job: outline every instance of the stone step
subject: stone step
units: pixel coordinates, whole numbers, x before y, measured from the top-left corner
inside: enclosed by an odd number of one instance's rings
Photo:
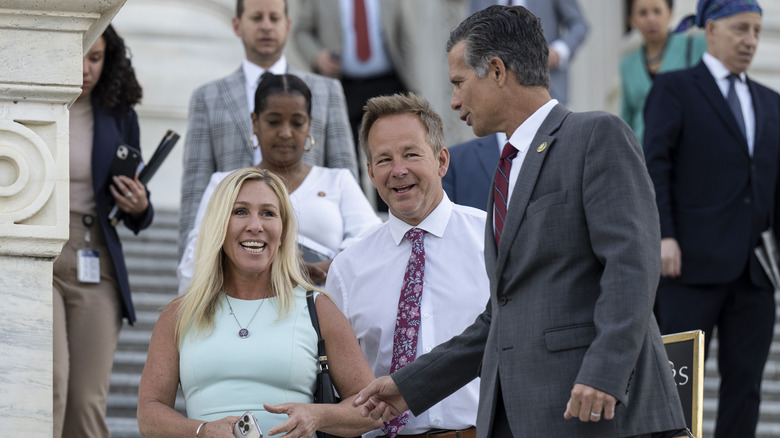
[[[142,318],[152,323],[156,322],[157,317],[164,307],[170,303],[176,296],[174,294],[157,291],[158,292],[140,292],[134,291],[132,293],[137,321]],[[153,316],[143,316],[146,314],[153,314]],[[127,325],[127,328],[131,329],[133,328]]]
[[[126,326],[120,334],[120,344],[137,345],[145,345],[151,338],[151,336],[156,320],[148,322],[141,322],[139,319],[133,327]],[[129,336],[137,337],[137,341],[133,340],[136,339]]]
[[[130,241],[126,238],[132,237],[133,243],[138,242],[144,242],[161,240],[167,242],[178,242],[178,231],[177,226],[171,227],[159,227],[156,220],[155,220],[151,226],[136,235],[126,227],[118,227],[117,231],[121,238]]]
[[[134,376],[140,380],[140,374],[143,370],[145,364],[147,353],[147,348],[142,349],[125,349],[116,351],[114,361],[114,365],[112,371],[112,381],[111,385],[114,385],[114,377],[117,376],[116,384],[119,385],[118,388],[131,384],[135,381],[127,380],[127,376]],[[134,385],[137,387],[137,380]]]
[[[157,258],[144,256],[143,258],[140,257],[128,259],[126,265],[129,272],[143,272],[150,276],[155,274],[161,277],[176,279],[176,271],[179,261],[173,257],[169,258]]]
[[[136,438],[140,437],[136,420],[138,389],[153,328],[162,309],[176,296],[178,287],[176,276],[176,267],[178,263],[178,212],[157,210],[153,224],[137,236],[122,226],[117,228],[122,240],[136,314],[137,322],[131,327],[126,325],[120,333],[119,344],[115,355],[107,407],[107,422],[112,438]],[[175,407],[184,413],[183,398],[179,393]]]
[[[780,336],[776,335],[770,347],[769,359],[767,364],[767,368],[765,371],[765,376],[767,372],[777,373],[780,372],[780,368],[776,366],[769,369],[769,363],[771,362],[780,363]],[[711,344],[712,351],[710,357],[714,358],[717,354],[718,346],[717,339],[714,339]],[[780,334],[780,326],[775,327],[775,333]],[[716,366],[716,362],[713,362],[711,365],[715,370]]]
[[[110,383],[113,389],[112,394],[130,394],[137,398],[138,388],[140,381],[140,374],[135,372],[131,373],[121,372],[114,370],[112,373]],[[115,360],[123,360],[118,355]],[[140,364],[141,369],[143,369],[143,360]],[[133,401],[133,405],[137,404],[137,400]],[[141,359],[145,359],[145,356]],[[136,360],[131,358],[130,360]]]
[[[139,241],[129,242],[126,239],[123,243],[123,252],[127,262],[132,261],[136,258],[147,258],[157,260],[174,260],[177,264],[179,259],[176,243],[174,242],[149,241],[143,242]],[[175,276],[175,267],[171,273]]]
[[[134,292],[145,292],[169,294],[172,298],[176,296],[178,289],[178,282],[175,273],[171,275],[162,276],[151,273],[139,272],[141,273],[130,273],[129,278],[131,286],[131,290]]]
[[[137,421],[135,417],[120,416],[114,415],[109,411],[106,421],[112,438],[140,438],[141,436],[138,430]],[[109,400],[112,398],[109,395]]]
[[[126,326],[120,333],[119,342],[117,351],[125,351],[122,347],[129,347],[130,350],[142,350],[145,352],[152,334],[153,329],[156,319],[152,320],[146,316],[144,316],[143,319],[139,319],[133,327]],[[144,313],[142,315],[153,315],[153,313]],[[150,322],[142,322],[147,320]],[[155,315],[160,315],[157,312]]]

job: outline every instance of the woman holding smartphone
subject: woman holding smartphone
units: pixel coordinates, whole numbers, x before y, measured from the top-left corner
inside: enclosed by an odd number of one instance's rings
[[[53,275],[53,411],[54,437],[109,437],[105,418],[110,375],[123,317],[133,324],[135,316],[121,244],[115,228],[107,222],[109,210],[116,204],[124,214],[124,224],[136,234],[152,223],[153,212],[146,189],[139,179],[112,175],[110,167],[118,149],[122,143],[139,149],[139,126],[133,106],[139,102],[142,93],[122,39],[110,25],[84,56],[82,92],[70,108],[70,230],[69,239],[54,264]]]
[[[317,293],[315,304],[333,382],[343,400],[338,404],[312,404],[318,368],[317,336],[311,322],[306,296],[307,291],[314,289],[304,274],[297,248],[295,215],[285,184],[280,177],[267,170],[254,167],[233,171],[218,184],[208,203],[197,244],[194,274],[191,288],[164,309],[154,329],[139,389],[138,416],[139,431],[146,437],[192,438],[232,437],[235,426],[245,420],[243,414],[248,411],[256,417],[265,436],[312,437],[317,430],[340,436],[354,436],[377,428],[380,423],[363,417],[351,403],[356,393],[373,380],[373,374],[360,348],[350,324],[327,295]],[[182,415],[173,408],[179,383],[186,402],[187,416]],[[288,103],[300,103],[304,98],[297,96]]]

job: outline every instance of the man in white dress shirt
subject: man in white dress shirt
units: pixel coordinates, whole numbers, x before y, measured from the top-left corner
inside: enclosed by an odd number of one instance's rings
[[[412,358],[424,354],[469,326],[484,309],[489,297],[488,280],[484,265],[485,211],[451,203],[442,189],[441,177],[448,171],[449,155],[445,143],[442,121],[425,100],[414,95],[395,95],[374,98],[368,101],[360,132],[360,142],[367,157],[367,172],[379,194],[389,207],[389,220],[335,257],[329,271],[326,288],[352,324],[364,353],[377,376],[389,375],[398,342],[394,342],[398,312],[413,244],[404,236],[414,228],[424,230],[424,265],[421,294],[411,314],[417,317],[418,328]],[[409,415],[408,423],[393,430],[387,427],[366,436],[393,435],[411,436],[442,431],[441,438],[473,437],[478,401],[478,381],[474,380],[419,416]]]

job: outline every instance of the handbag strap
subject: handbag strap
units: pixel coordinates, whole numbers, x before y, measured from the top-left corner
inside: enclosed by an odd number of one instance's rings
[[[321,335],[315,304],[313,289],[306,292],[307,305],[312,324],[312,325],[317,335],[318,341],[317,340],[318,358],[319,365],[321,371],[328,369],[327,357],[324,340]]]

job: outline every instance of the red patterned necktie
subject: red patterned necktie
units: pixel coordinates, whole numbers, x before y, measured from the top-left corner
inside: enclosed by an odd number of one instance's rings
[[[413,228],[406,232],[405,237],[412,245],[411,254],[406,269],[399,301],[393,340],[393,353],[390,370],[391,374],[416,359],[418,336],[420,325],[420,307],[425,267],[424,230]],[[392,420],[383,424],[382,431],[390,438],[394,438],[408,422],[410,413],[406,411]]]
[[[357,57],[362,61],[366,61],[370,58],[371,52],[369,40],[366,9],[364,0],[354,0],[354,21]]]
[[[506,216],[508,200],[509,177],[513,160],[516,156],[518,152],[511,144],[507,142],[503,149],[495,177],[494,202],[494,230],[496,246],[499,244]]]

